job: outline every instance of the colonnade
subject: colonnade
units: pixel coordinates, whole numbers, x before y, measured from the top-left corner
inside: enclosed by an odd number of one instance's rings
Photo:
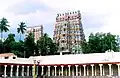
[[[20,72],[21,73],[21,76],[25,76],[25,70],[24,71],[25,67],[26,66],[22,65],[23,66],[20,65],[15,66],[17,67],[15,72],[15,76],[20,76]],[[3,70],[4,74],[2,74],[6,77],[7,76],[8,68],[6,67],[10,66],[10,77],[13,77],[13,69],[14,65],[4,65],[4,68],[3,67],[4,71]],[[26,76],[29,76],[29,72],[30,74],[29,67],[31,66],[27,66],[27,75]],[[21,69],[23,70],[19,71],[20,66],[23,68]],[[3,65],[0,65],[0,67],[3,66]],[[0,73],[2,72],[1,70]],[[1,69],[2,69],[2,68],[1,67]]]
[[[38,70],[37,71],[37,75],[39,70],[40,72],[39,74],[41,75],[45,75],[52,76],[50,75],[55,76],[97,76],[97,72],[99,71],[99,76],[107,75],[105,74],[106,68],[104,66],[105,64],[99,64],[95,65],[97,64],[93,64],[89,65],[67,65],[55,66],[37,66]],[[112,68],[112,64],[106,64],[107,65],[108,67],[108,74],[109,76],[113,75],[113,72],[114,68]],[[34,70],[34,66],[32,66],[32,70],[30,70],[30,66],[27,66],[26,74],[26,76],[30,76],[30,71],[32,71],[32,75],[33,77]],[[13,69],[14,65],[10,65],[10,77],[12,77],[13,75]],[[120,64],[116,64],[117,66],[117,75],[120,76]],[[25,70],[25,66],[23,65],[22,64],[21,76],[24,76],[25,74],[24,75]],[[19,69],[20,65],[15,66],[17,67],[16,70],[16,74],[15,76],[19,76]],[[6,75],[7,71],[7,65],[4,65],[4,75],[6,78],[7,73]],[[39,69],[38,67],[39,67],[41,68]]]

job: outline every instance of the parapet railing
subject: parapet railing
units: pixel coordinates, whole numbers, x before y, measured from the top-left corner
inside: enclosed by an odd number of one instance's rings
[[[35,77],[38,78],[120,78],[120,76],[37,76],[39,77]],[[25,77],[20,76],[18,77],[6,77],[7,78],[34,78],[31,76],[23,76]],[[1,77],[0,76],[0,78],[1,78]],[[5,78],[5,77],[4,77],[4,78]]]
[[[120,76],[40,76],[42,77],[37,77],[40,78],[120,78]]]

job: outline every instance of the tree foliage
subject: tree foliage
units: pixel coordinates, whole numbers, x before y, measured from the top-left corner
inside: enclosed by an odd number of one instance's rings
[[[42,56],[43,55],[52,55],[56,53],[58,49],[58,46],[54,43],[53,42],[51,38],[49,37],[48,36],[46,33],[37,41],[37,45],[39,50]]]
[[[8,23],[7,19],[3,17],[0,21],[0,27],[1,39],[1,51],[0,52],[3,53],[4,49],[3,50],[4,46],[2,41],[3,37],[3,32],[5,32],[9,31],[8,27],[10,27],[8,24]]]
[[[2,51],[6,52],[11,52],[12,50],[12,46],[14,45],[15,39],[14,40],[15,34],[10,34],[12,33],[8,34],[8,36],[6,40],[5,40],[3,44],[4,44],[4,48],[7,48]]]
[[[19,42],[14,42],[12,46],[12,51],[11,52],[15,54],[19,57],[24,57],[24,42],[20,40]]]
[[[34,41],[34,37],[33,33],[29,33],[27,37],[26,36],[24,44],[25,46],[24,45],[25,50],[26,54],[25,52],[26,56],[27,57],[31,56],[37,54],[38,54],[37,51],[36,45]]]
[[[112,35],[111,33],[97,33],[95,34],[91,33],[89,37],[88,42],[84,42],[83,41],[82,46],[84,53],[103,53],[108,50],[118,51],[118,45],[116,37],[116,35]]]
[[[20,41],[21,39],[21,34],[24,34],[26,30],[26,26],[24,22],[20,22],[18,29],[17,27],[17,32],[20,33]]]
[[[0,31],[1,35],[0,44],[0,53],[7,53],[11,52],[15,54],[20,57],[27,57],[25,58],[35,55],[52,55],[56,54],[56,53],[58,50],[58,45],[55,43],[53,41],[46,33],[41,37],[39,39],[36,44],[34,40],[34,35],[33,33],[29,33],[26,37],[24,41],[21,40],[21,34],[24,34],[26,30],[26,26],[24,22],[20,22],[18,29],[17,27],[17,32],[20,33],[20,40],[18,41],[15,40],[15,34],[11,33],[7,35],[9,36],[4,40],[6,41],[2,41],[3,36],[3,32],[5,32],[9,31],[9,28],[7,27],[11,27],[8,24],[8,22],[6,18],[2,18],[0,21]],[[115,52],[119,50],[119,47],[117,42],[116,35],[114,35],[110,33],[97,33],[95,34],[91,33],[88,39],[88,42],[84,41],[81,42],[81,45],[83,53],[103,53],[108,50],[111,50],[115,51]]]
[[[1,35],[0,44],[0,53],[7,53],[11,52],[15,54],[20,57],[27,57],[35,55],[41,55],[39,54],[44,55],[52,55],[56,53],[58,49],[58,46],[54,43],[53,42],[51,38],[47,36],[49,35],[45,34],[43,34],[45,35],[41,37],[37,42],[38,43],[35,43],[34,38],[34,37],[33,33],[29,33],[26,37],[24,41],[21,40],[21,34],[24,34],[26,30],[26,24],[24,22],[20,22],[18,29],[17,27],[17,32],[20,33],[20,40],[18,41],[15,40],[15,34],[10,33],[9,35],[8,33],[8,37],[4,40],[6,41],[2,41],[3,36],[3,32],[5,32],[9,31],[9,28],[7,28],[11,26],[8,25],[8,22],[6,18],[2,18],[0,21],[0,31]]]

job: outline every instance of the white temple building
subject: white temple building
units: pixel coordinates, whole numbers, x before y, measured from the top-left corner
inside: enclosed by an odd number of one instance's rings
[[[41,56],[32,56],[28,58],[20,58],[15,55],[11,53],[0,54],[0,75],[9,76],[33,76],[33,71],[34,73],[33,67],[34,69],[34,62],[37,66],[37,72],[36,70],[37,75],[57,76],[109,76],[120,76],[120,52],[107,52],[105,53],[100,53],[82,54],[75,54],[63,55],[59,55]],[[35,62],[36,60],[36,64]]]

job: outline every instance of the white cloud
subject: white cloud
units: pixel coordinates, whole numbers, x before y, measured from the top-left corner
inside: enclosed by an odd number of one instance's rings
[[[119,24],[120,16],[120,11],[119,10],[117,11],[112,10],[115,12],[111,12],[113,13],[109,15],[106,20],[104,25],[100,30],[104,32],[110,32],[115,34],[119,34],[120,36],[120,22]]]
[[[50,25],[51,26],[53,27],[55,22],[56,13],[63,13],[69,10],[72,11],[76,10],[80,10],[80,11],[82,15],[82,19],[85,32],[85,34],[88,38],[89,33],[94,32],[100,32],[98,31],[105,32],[111,32],[115,34],[120,34],[119,27],[120,29],[120,22],[119,24],[120,16],[120,4],[119,6],[120,1],[118,0],[37,0],[35,1],[39,1],[44,4],[53,9],[52,11],[47,12],[43,12],[39,10],[39,11],[32,13],[26,15],[26,14],[15,15],[14,13],[6,12],[6,9],[11,6],[13,6],[18,3],[25,0],[5,0],[4,1],[3,3],[3,0],[0,0],[0,6],[1,4],[0,11],[0,18],[4,16],[5,17],[10,21],[10,25],[14,28],[17,26],[20,21],[25,21],[29,26],[33,25],[44,24],[42,25],[52,23],[54,24]],[[86,24],[89,22],[90,26]],[[49,29],[47,30],[53,32],[53,30],[49,30]],[[91,25],[97,25],[95,26],[91,27],[93,26]],[[87,22],[86,19],[86,18],[88,18]],[[45,27],[46,29],[48,28],[46,27]],[[5,2],[7,1],[7,3]],[[98,22],[98,26],[97,24]],[[52,35],[51,33],[50,35]]]
[[[82,16],[84,16],[87,14],[92,15],[90,16],[98,15],[94,18],[97,19],[95,20],[102,21],[102,25],[99,27],[98,28],[96,24],[96,27],[92,28],[89,28],[89,26],[86,30],[85,28],[85,33],[88,38],[88,34],[92,32],[110,32],[114,34],[120,34],[120,30],[119,32],[120,26],[120,22],[119,24],[120,16],[120,4],[119,6],[120,1],[118,0],[41,0],[46,4],[50,6],[48,7],[51,7],[55,9],[56,11],[63,10],[64,13],[67,10],[72,10],[70,11],[76,10],[80,10],[82,14]],[[98,18],[102,15],[105,16],[101,18],[103,19],[100,19]],[[83,18],[83,23],[87,23],[85,19],[84,21],[84,17]],[[90,19],[89,17],[89,22],[90,20],[93,24],[94,22]],[[85,25],[87,24],[83,24],[83,26]]]

